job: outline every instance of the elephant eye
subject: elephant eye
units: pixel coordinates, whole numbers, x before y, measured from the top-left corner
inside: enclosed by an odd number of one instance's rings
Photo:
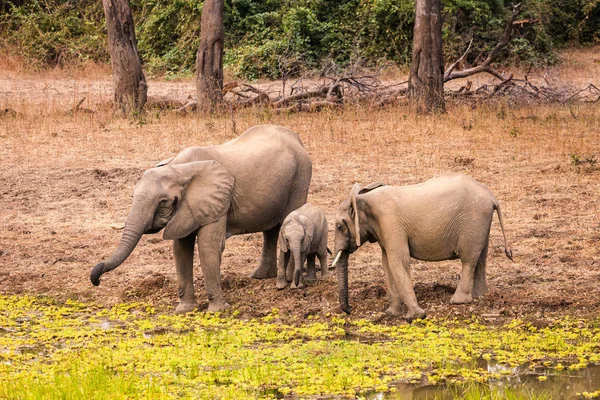
[[[167,205],[168,204],[168,200],[166,199],[164,199],[159,202],[159,206],[163,207]]]
[[[337,226],[336,226],[339,231],[342,231],[343,227],[341,224],[337,224]]]

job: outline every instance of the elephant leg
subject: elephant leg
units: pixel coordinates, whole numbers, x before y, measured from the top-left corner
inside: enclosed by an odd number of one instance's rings
[[[485,295],[489,291],[488,289],[486,273],[486,267],[488,248],[487,242],[481,253],[479,259],[475,268],[475,273],[474,278],[473,291],[472,293],[473,297],[479,297]]]
[[[321,271],[321,279],[325,279],[330,277],[332,275],[329,271],[328,259],[327,246],[327,234],[325,233],[321,242],[319,250],[317,254],[319,260]]]
[[[316,272],[316,262],[315,264],[316,254],[314,253],[307,256],[307,273],[306,280],[309,281],[314,281],[317,279]]]
[[[286,279],[287,267],[289,263],[289,258],[290,252],[286,252],[280,251],[278,262],[277,278],[276,287],[278,289],[283,289],[288,286],[288,280]]]
[[[194,243],[196,236],[196,231],[190,235],[181,239],[177,239],[173,241],[173,251],[175,262],[178,286],[178,296],[180,301],[175,310],[176,313],[186,313],[198,308],[198,304],[195,298],[193,279],[193,267]]]
[[[465,258],[461,258],[462,264],[462,268],[458,285],[456,290],[450,301],[451,304],[464,304],[471,303],[473,300],[472,292],[473,288],[475,270],[480,254],[478,251],[476,255],[471,254],[467,254]]]
[[[252,278],[261,279],[276,277],[277,273],[277,256],[276,258],[278,235],[279,235],[280,225],[279,225],[267,231],[263,232],[263,249],[259,266],[251,275]]]
[[[208,312],[214,312],[226,309],[229,305],[224,299],[222,291],[220,272],[221,257],[225,246],[226,230],[226,216],[222,216],[218,221],[203,227],[199,231],[197,240],[201,266],[203,272],[206,292],[209,302]]]
[[[385,282],[388,289],[388,300],[390,301],[390,305],[386,311],[386,315],[387,314],[395,316],[400,316],[402,312],[402,300],[392,277],[389,265],[386,251],[382,249],[382,263],[384,271]]]
[[[391,281],[395,286],[400,298],[407,308],[407,313],[405,317],[408,322],[418,319],[425,318],[426,314],[424,310],[419,306],[414,291],[410,275],[410,253],[407,244],[403,244],[401,249],[392,250],[386,249]],[[390,291],[393,297],[394,291]],[[392,308],[394,305],[392,301]],[[397,311],[393,309],[390,311]]]
[[[332,276],[332,275],[329,270],[328,259],[327,251],[326,248],[324,252],[319,252],[318,255],[321,271],[321,279],[326,279]]]

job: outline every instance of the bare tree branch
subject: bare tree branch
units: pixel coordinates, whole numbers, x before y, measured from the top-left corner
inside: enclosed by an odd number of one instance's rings
[[[468,46],[466,50],[461,57],[452,64],[450,66],[446,71],[444,74],[444,77],[449,76],[452,71],[463,61],[469,52],[471,48],[473,42],[473,38],[471,38],[471,39]]]
[[[507,78],[490,67],[491,64],[496,58],[502,49],[507,45],[510,40],[517,16],[518,16],[522,8],[520,3],[514,6],[510,17],[506,25],[502,36],[500,40],[484,61],[480,64],[474,67],[465,70],[453,72],[452,71],[461,60],[466,56],[468,49],[457,62],[453,63],[446,73],[444,75],[444,82],[456,79],[467,77],[482,72],[486,72],[494,76],[504,82]]]

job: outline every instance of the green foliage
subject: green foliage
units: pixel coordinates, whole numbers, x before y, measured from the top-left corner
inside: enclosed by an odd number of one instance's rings
[[[104,45],[106,37],[102,31],[104,25],[98,22],[103,20],[104,16],[101,2],[94,0],[85,0],[74,2],[47,0],[27,0],[20,2],[9,2],[4,5],[6,12],[0,12],[0,49],[3,47],[18,48],[19,54],[38,66],[52,65],[50,66],[89,61],[102,62],[109,62],[108,53]]]
[[[253,79],[261,77],[278,78],[284,75],[293,75],[305,70],[332,66],[342,68],[357,62],[370,67],[387,61],[402,65],[410,63],[415,0],[225,0],[225,65],[235,76]],[[85,61],[108,62],[108,57],[102,5],[98,0],[9,0],[0,7],[0,46],[16,49],[25,57],[41,65],[52,65]],[[136,26],[138,46],[146,71],[150,74],[178,75],[192,73],[199,41],[202,0],[130,0]],[[546,63],[554,61],[554,45],[569,42],[590,43],[599,40],[600,24],[600,0],[524,0],[524,11],[520,17],[538,22],[516,26],[516,38],[503,51],[501,58],[506,62]],[[463,53],[472,37],[473,47],[467,62],[472,63],[491,50],[502,33],[512,4],[505,0],[443,0],[443,36],[446,59],[455,59]]]
[[[202,6],[202,2],[195,0],[132,0],[131,5],[136,25],[136,34],[138,41],[138,50],[147,70],[150,74],[161,73],[167,74],[188,73],[192,71],[194,67],[196,53],[200,40],[200,25]]]
[[[473,317],[467,320],[425,320],[411,324],[381,325],[365,320],[330,315],[312,316],[295,324],[282,324],[277,308],[261,318],[241,320],[235,311],[227,314],[194,313],[182,315],[163,314],[150,305],[141,303],[126,303],[108,309],[71,300],[63,304],[50,299],[26,296],[0,296],[0,399],[62,398],[67,399],[253,398],[294,393],[298,396],[352,396],[374,392],[394,392],[394,382],[454,383],[468,389],[457,392],[455,398],[526,398],[517,394],[481,392],[476,384],[519,374],[517,366],[530,364],[532,371],[544,368],[548,375],[564,370],[575,371],[600,361],[600,329],[597,322],[564,318],[547,327],[537,327],[518,319],[497,327],[486,326]],[[481,359],[495,363],[495,369],[481,368]]]
[[[549,11],[548,26],[548,34],[554,39],[556,43],[567,43],[571,42],[584,43],[596,43],[600,41],[600,0],[548,0]]]

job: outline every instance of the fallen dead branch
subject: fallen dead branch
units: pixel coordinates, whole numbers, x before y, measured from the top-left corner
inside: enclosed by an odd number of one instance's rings
[[[512,74],[508,78],[497,84],[485,84],[472,91],[461,88],[455,91],[446,91],[446,95],[452,98],[483,101],[493,98],[503,97],[515,102],[522,103],[526,102],[549,103],[558,103],[562,104],[578,102],[589,103],[596,102],[600,102],[600,89],[593,84],[589,84],[584,88],[579,88],[563,85],[564,86],[545,84],[544,86],[535,84],[525,77],[524,79],[514,78]],[[466,83],[470,88],[470,80]]]

